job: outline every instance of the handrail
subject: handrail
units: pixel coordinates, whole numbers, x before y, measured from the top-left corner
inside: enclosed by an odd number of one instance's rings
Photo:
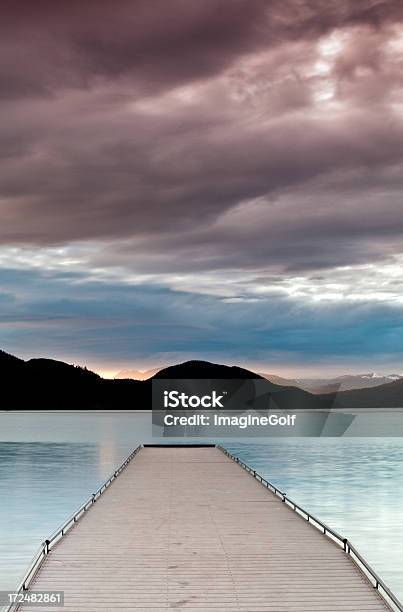
[[[323,534],[339,545],[363,573],[389,607],[391,601],[399,612],[403,612],[403,605],[348,539],[343,537],[335,530],[296,503],[277,487],[265,479],[252,468],[231,453],[224,447],[217,443],[217,448],[249,473],[264,486],[272,491],[284,503],[313,526],[318,529],[323,530]],[[45,558],[50,551],[70,530],[82,516],[96,501],[117,477],[140,450],[144,445],[139,445],[84,504],[44,541],[32,561],[19,586],[15,592],[20,593],[26,591],[42,564]],[[12,612],[17,610],[19,603],[10,603],[3,612]]]
[[[325,536],[330,537],[337,544],[343,548],[344,552],[350,556],[352,560],[362,572],[371,584],[378,592],[386,604],[390,607],[391,601],[399,612],[403,612],[403,604],[399,600],[348,539],[343,537],[335,530],[303,508],[274,485],[265,479],[252,468],[235,456],[230,453],[225,447],[217,444],[217,448],[238,464],[260,482],[264,486],[272,491],[284,503],[300,516],[304,518],[316,528],[322,531]]]
[[[43,542],[31,562],[19,586],[13,593],[21,593],[28,590],[30,584],[36,575],[44,560],[51,550],[71,529],[83,515],[109,487],[111,483],[115,480],[144,445],[139,445],[109,477],[74,514],[73,514]],[[16,603],[10,603],[4,610],[4,612],[11,612],[17,610],[20,604]]]

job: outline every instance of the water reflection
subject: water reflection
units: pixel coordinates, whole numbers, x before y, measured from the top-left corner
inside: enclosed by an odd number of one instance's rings
[[[89,497],[92,493],[138,443],[151,441],[151,415],[147,413],[48,413],[33,412],[29,413],[0,413],[0,589],[15,588],[39,544]],[[350,539],[398,595],[403,599],[403,580],[400,569],[403,563],[403,440],[398,438],[285,438],[246,443],[227,439],[223,443],[232,451],[308,509]]]
[[[59,443],[60,444],[7,442],[0,444],[0,585],[3,589],[15,586],[15,581],[44,537],[63,520],[66,514],[74,510],[88,493],[94,482],[100,480],[99,465],[99,448],[94,445]]]
[[[373,567],[380,574],[393,590],[403,598],[403,575],[401,570],[403,563],[403,440],[395,438],[318,438],[314,439],[290,439],[279,441],[271,440],[269,444],[261,445],[227,444],[228,448],[312,513],[350,539]]]

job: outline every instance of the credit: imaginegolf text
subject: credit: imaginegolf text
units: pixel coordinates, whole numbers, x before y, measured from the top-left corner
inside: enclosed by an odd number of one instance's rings
[[[230,415],[197,413],[189,415],[175,415],[167,412],[164,417],[164,425],[168,427],[171,426],[208,426],[212,425],[216,427],[239,427],[241,430],[249,427],[279,427],[295,427],[297,414],[289,414],[285,415],[271,414],[266,416],[262,415],[254,415],[250,414],[244,415]]]

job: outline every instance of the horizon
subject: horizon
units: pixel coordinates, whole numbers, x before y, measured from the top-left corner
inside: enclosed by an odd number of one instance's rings
[[[205,361],[219,365],[234,366],[240,367],[251,371],[255,373],[276,376],[288,379],[312,379],[323,380],[335,378],[346,375],[351,376],[374,374],[380,377],[395,375],[403,377],[403,372],[397,371],[382,371],[378,369],[360,370],[361,369],[349,370],[341,367],[337,369],[317,370],[313,369],[305,370],[301,368],[297,369],[290,369],[286,366],[268,369],[264,364],[250,364],[231,362],[215,362],[208,359],[189,359],[162,364],[151,364],[138,366],[134,365],[122,367],[117,370],[113,368],[108,369],[83,362],[76,362],[66,361],[53,356],[46,355],[26,355],[25,357],[5,351],[8,354],[26,361],[37,358],[52,359],[58,361],[62,361],[70,365],[84,367],[98,374],[102,377],[108,379],[114,379],[124,371],[135,371],[143,374],[149,371],[155,370],[159,370],[188,361]]]
[[[212,0],[205,4],[194,0],[150,3],[107,0],[101,3],[36,3],[35,10],[5,4],[0,27],[5,60],[0,65],[0,105],[3,118],[0,149],[0,345],[13,354],[32,356],[38,352],[68,362],[84,363],[93,370],[111,374],[134,364],[142,369],[192,358],[241,365],[286,376],[326,376],[332,372],[403,371],[403,80],[403,4],[397,0],[311,1]]]
[[[284,368],[272,368],[269,370],[263,366],[247,364],[227,362],[219,365],[237,366],[251,371],[255,373],[276,376],[287,379],[314,379],[323,380],[335,378],[346,375],[349,376],[368,375],[373,374],[380,377],[385,377],[395,375],[403,377],[403,373],[399,371],[380,371],[375,369],[369,370],[360,370],[352,371],[344,369],[320,371],[319,376],[316,370],[309,370],[305,371],[301,369],[297,370],[291,370]],[[98,371],[98,373],[105,378],[114,378],[124,371],[136,371],[142,374],[155,369],[160,370],[177,364],[172,363],[159,366],[153,366],[142,369],[135,367],[124,367],[113,375],[111,370]]]

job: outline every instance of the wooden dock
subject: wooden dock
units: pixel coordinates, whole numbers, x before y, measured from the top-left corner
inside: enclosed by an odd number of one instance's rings
[[[371,612],[391,610],[344,550],[306,521],[217,448],[150,448],[142,449],[98,500],[46,557],[29,590],[65,591],[64,607],[35,607],[25,604],[20,609],[26,612],[96,612],[130,610],[134,612],[161,612],[174,609],[195,612]]]

